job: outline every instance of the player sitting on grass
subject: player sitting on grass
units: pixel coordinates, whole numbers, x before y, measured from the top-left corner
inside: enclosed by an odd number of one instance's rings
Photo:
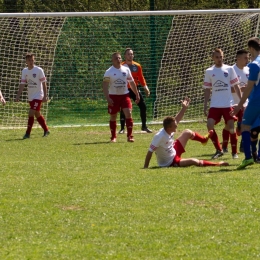
[[[163,122],[163,127],[154,137],[151,143],[145,159],[144,168],[148,168],[153,152],[157,153],[156,154],[158,165],[161,167],[184,167],[193,165],[200,166],[226,166],[229,164],[223,161],[217,162],[213,162],[192,158],[182,159],[181,156],[185,151],[185,147],[189,139],[202,143],[203,145],[207,144],[209,138],[212,136],[213,132],[212,130],[204,137],[199,134],[188,129],[185,129],[178,138],[174,141],[173,137],[179,123],[188,107],[190,102],[190,98],[186,98],[182,103],[182,108],[179,112],[175,117],[166,117]]]

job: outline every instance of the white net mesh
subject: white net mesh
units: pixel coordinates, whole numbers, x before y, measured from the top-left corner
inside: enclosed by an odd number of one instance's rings
[[[155,120],[161,120],[164,116],[175,115],[180,107],[180,101],[186,96],[190,97],[192,101],[189,109],[185,115],[185,120],[193,120],[198,121],[203,120],[203,103],[204,99],[202,86],[204,77],[205,70],[209,67],[213,65],[210,56],[213,49],[217,47],[222,49],[224,52],[225,63],[231,65],[235,64],[235,55],[237,50],[247,48],[247,40],[251,37],[258,35],[258,14],[213,14],[209,15],[182,15],[173,17],[172,27],[168,37],[163,56],[157,84],[156,95],[156,99],[154,109],[154,116]]]
[[[48,81],[50,83],[56,43],[65,18],[18,18],[12,17],[14,18],[0,18],[0,29],[2,37],[0,39],[0,53],[1,57],[0,68],[0,86],[5,98],[7,102],[6,106],[0,108],[0,123],[1,127],[20,127],[25,126],[28,118],[28,113],[27,88],[26,86],[21,97],[21,101],[17,103],[13,102],[17,93],[22,69],[26,66],[24,57],[27,52],[32,52],[36,54],[36,64],[44,69]],[[41,110],[44,116],[47,117],[47,111],[48,103],[44,103]],[[49,88],[51,86],[47,84]]]

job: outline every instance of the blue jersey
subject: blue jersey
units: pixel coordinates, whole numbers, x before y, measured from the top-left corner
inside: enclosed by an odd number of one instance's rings
[[[255,84],[250,94],[249,98],[249,102],[254,103],[258,103],[259,105],[260,99],[260,56],[258,56],[254,61],[249,64],[248,63],[249,71],[249,75],[248,80],[253,81],[255,81]]]

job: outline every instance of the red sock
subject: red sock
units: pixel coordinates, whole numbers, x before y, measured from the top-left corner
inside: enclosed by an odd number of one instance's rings
[[[209,166],[218,166],[219,164],[219,162],[212,162],[204,160],[200,160],[200,166],[206,166],[204,167]]]
[[[116,126],[116,121],[110,121],[110,126],[111,136],[111,140],[115,138],[116,138],[116,130],[117,124]]]
[[[200,135],[199,133],[195,132],[194,133],[194,137],[190,140],[198,141],[202,143],[205,143],[207,141],[207,137],[206,139],[205,137]]]
[[[133,124],[133,119],[131,118],[126,118],[126,123],[127,133],[127,137],[132,136]]]
[[[38,117],[37,120],[38,122],[45,132],[48,131],[48,128],[45,121],[44,117],[42,115]]]
[[[222,150],[220,145],[216,131],[213,129],[213,135],[211,137],[212,142],[216,149],[217,150],[221,151]]]
[[[237,134],[235,133],[231,134],[230,135],[230,139],[232,151],[232,154],[236,154],[237,152]]]
[[[230,132],[228,130],[224,129],[222,131],[222,136],[223,140],[222,145],[222,149],[225,148],[225,150],[228,146]]]
[[[27,127],[26,134],[29,134],[30,135],[32,127],[33,127],[34,121],[34,117],[29,117],[28,119],[28,123]]]

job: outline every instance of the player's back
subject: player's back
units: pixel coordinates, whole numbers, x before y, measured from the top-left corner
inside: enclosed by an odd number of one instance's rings
[[[251,80],[256,81],[254,87],[251,92],[249,99],[251,103],[254,102],[259,103],[260,101],[260,55],[252,62],[247,66],[250,68],[249,80]],[[252,76],[253,74],[253,78]]]

